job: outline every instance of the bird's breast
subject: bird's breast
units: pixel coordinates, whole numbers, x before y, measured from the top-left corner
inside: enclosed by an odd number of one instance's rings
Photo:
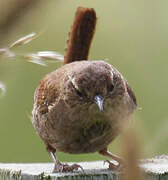
[[[52,129],[53,135],[53,141],[52,145],[57,149],[59,149],[62,151],[72,153],[86,153],[95,152],[100,150],[107,146],[119,133],[119,128],[116,122],[118,121],[114,115],[112,112],[112,114],[108,111],[100,112],[96,104],[94,104],[88,107],[69,109],[64,109],[64,112],[62,112],[56,108],[53,112],[56,114],[53,114],[52,112],[52,116],[48,122],[49,123],[53,123],[51,127],[55,130],[53,131]],[[50,137],[51,135],[51,130],[50,132]],[[61,113],[61,116],[58,115]],[[108,109],[110,108],[109,106]]]
[[[55,148],[65,152],[72,153],[86,153],[95,152],[100,150],[108,146],[115,137],[120,133],[121,129],[121,124],[123,124],[124,120],[128,118],[129,114],[128,108],[128,104],[125,108],[124,106],[119,104],[115,105],[108,100],[104,105],[104,111],[100,113],[98,106],[94,103],[87,106],[69,108],[65,106],[63,101],[60,101],[60,103],[56,105],[49,111],[47,115],[41,115],[45,118],[39,117],[39,128],[40,134],[43,140],[48,143]],[[45,122],[41,123],[43,118]]]

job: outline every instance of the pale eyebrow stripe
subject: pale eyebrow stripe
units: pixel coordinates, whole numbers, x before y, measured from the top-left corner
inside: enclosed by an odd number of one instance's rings
[[[70,80],[75,88],[75,89],[79,89],[79,88],[75,81],[75,78],[72,78],[69,74],[68,76],[69,80]]]
[[[110,68],[111,70],[110,73],[113,80],[113,70],[111,65],[109,64],[108,65]]]
[[[111,69],[110,73],[113,80],[113,73]]]

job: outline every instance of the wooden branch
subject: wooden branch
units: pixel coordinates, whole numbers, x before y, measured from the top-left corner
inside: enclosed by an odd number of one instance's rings
[[[79,163],[84,169],[84,173],[80,170],[72,173],[58,173],[52,174],[51,172],[53,168],[54,164],[52,163],[43,163],[21,164],[17,164],[11,163],[13,164],[0,163],[0,180],[32,180],[36,179],[51,180],[57,180],[55,179],[64,180],[74,180],[74,179],[78,180],[82,179],[93,180],[93,179],[100,180],[104,179],[109,180],[119,180],[120,178],[120,173],[116,171],[113,171],[107,170],[107,164],[105,164],[101,161],[96,161],[98,162],[83,162]],[[164,180],[168,179],[168,156],[161,156],[159,157],[145,160],[141,162],[141,167],[145,172],[146,176],[145,180]]]

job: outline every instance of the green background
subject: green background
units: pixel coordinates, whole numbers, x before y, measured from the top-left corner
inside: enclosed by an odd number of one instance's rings
[[[93,7],[97,11],[98,21],[96,32],[90,52],[90,59],[104,59],[114,65],[128,80],[135,92],[138,100],[139,108],[133,117],[132,124],[136,130],[141,143],[142,150],[146,156],[150,157],[168,152],[168,88],[168,12],[167,10],[168,4],[167,0],[91,0],[50,0],[25,15],[22,23],[18,24],[6,43],[12,42],[20,37],[33,32],[42,33],[39,37],[27,45],[16,48],[15,52],[23,54],[45,50],[57,51],[63,54],[65,48],[66,42],[73,20],[75,11],[78,6]],[[52,160],[46,151],[42,141],[36,133],[31,123],[31,113],[33,105],[33,98],[34,92],[41,78],[46,74],[56,69],[61,66],[61,62],[50,63],[45,67],[27,62],[21,58],[16,59],[1,59],[0,70],[0,81],[3,81],[7,87],[7,92],[0,100],[0,162],[47,162]],[[102,159],[103,157],[97,154],[75,155],[71,155],[58,152],[59,160],[68,161],[81,161]],[[122,138],[118,137],[110,146],[110,150],[119,155],[122,148]]]

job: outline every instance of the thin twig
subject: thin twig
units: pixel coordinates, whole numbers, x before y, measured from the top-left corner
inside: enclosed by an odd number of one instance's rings
[[[123,156],[125,161],[125,165],[124,172],[121,179],[124,180],[145,180],[144,174],[140,168],[139,164],[141,156],[141,152],[140,148],[139,141],[135,132],[131,129],[129,129],[124,135],[124,141],[123,152]]]
[[[13,27],[17,25],[23,18],[25,14],[26,14],[33,8],[37,7],[37,4],[39,4],[43,1],[41,0],[36,1],[32,0],[12,0],[8,1],[1,1],[0,4],[0,34],[1,42],[0,42],[2,45],[3,40],[7,38],[9,33],[13,30]]]

